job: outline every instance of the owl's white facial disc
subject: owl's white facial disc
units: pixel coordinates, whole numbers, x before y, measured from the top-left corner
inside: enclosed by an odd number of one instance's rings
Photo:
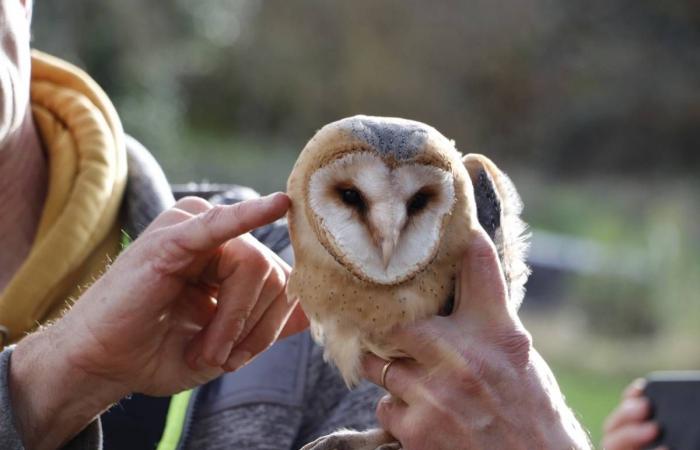
[[[430,165],[409,163],[391,168],[378,155],[368,152],[357,152],[349,154],[322,167],[312,174],[308,188],[309,205],[319,228],[326,232],[326,248],[342,264],[357,276],[381,284],[397,284],[412,277],[430,263],[438,249],[445,217],[451,213],[455,200],[453,175],[449,172]]]

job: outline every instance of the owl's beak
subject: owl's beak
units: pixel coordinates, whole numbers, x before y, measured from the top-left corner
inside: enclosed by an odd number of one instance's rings
[[[393,203],[380,203],[374,206],[370,211],[368,224],[373,240],[381,254],[382,263],[386,272],[392,257],[398,245],[401,231],[405,224],[406,220],[405,207],[398,211]]]
[[[381,242],[382,260],[384,265],[384,269],[387,269],[395,248],[398,242],[398,236],[385,237]]]

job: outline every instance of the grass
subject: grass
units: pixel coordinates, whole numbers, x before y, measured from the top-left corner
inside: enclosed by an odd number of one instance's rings
[[[598,446],[602,436],[602,428],[604,420],[619,403],[621,393],[627,385],[631,382],[631,378],[620,375],[611,375],[588,372],[553,365],[552,368],[569,405],[575,412],[580,421],[589,432],[594,445]]]

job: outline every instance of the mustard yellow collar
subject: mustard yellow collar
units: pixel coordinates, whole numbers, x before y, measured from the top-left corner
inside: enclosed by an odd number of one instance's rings
[[[27,259],[0,296],[0,326],[5,327],[10,341],[15,341],[44,321],[56,315],[65,308],[67,298],[78,295],[77,285],[99,275],[104,268],[109,255],[117,253],[119,235],[118,212],[126,182],[126,155],[122,125],[113,106],[104,92],[86,73],[76,67],[49,55],[34,50],[32,57],[31,103],[35,122],[40,132],[49,162],[49,181],[46,202],[33,246]]]

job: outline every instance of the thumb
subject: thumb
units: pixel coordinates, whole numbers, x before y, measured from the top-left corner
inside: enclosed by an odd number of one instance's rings
[[[476,317],[500,320],[505,317],[509,317],[507,287],[495,246],[481,228],[472,230],[470,237],[470,243],[462,261],[461,273],[458,280],[456,296],[457,304],[455,316],[471,319]]]

